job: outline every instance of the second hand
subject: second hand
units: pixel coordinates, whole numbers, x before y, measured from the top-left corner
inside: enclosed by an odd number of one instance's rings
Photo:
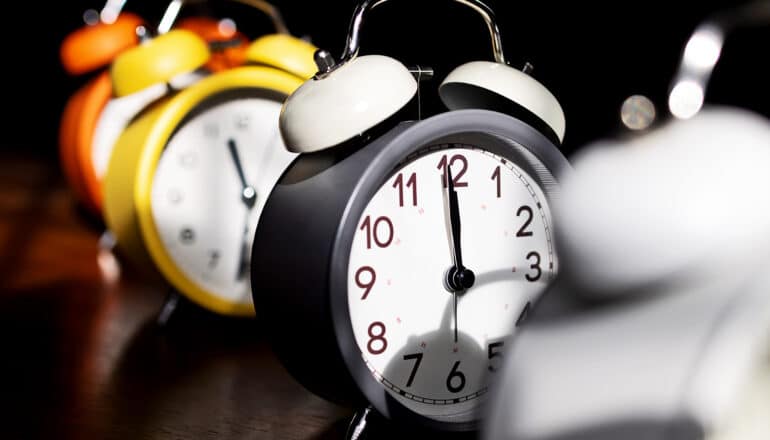
[[[451,244],[453,265],[446,272],[444,283],[445,287],[453,296],[454,339],[457,344],[458,338],[457,309],[458,295],[473,286],[475,279],[475,274],[471,270],[464,267],[462,261],[461,238],[461,227],[458,197],[451,172],[451,166],[447,163],[446,170],[446,181],[449,209]]]
[[[256,200],[256,190],[246,182],[245,174],[242,165],[238,152],[236,144],[234,139],[230,138],[227,143],[228,148],[242,186],[241,195],[241,199],[247,208],[245,225],[242,240],[237,274],[236,275],[237,280],[243,279],[246,273],[248,265],[247,261],[248,257],[248,245],[247,241],[249,237],[249,231],[248,220],[251,210],[255,206]]]

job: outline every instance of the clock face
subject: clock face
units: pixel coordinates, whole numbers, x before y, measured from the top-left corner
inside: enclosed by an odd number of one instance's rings
[[[285,149],[278,131],[278,120],[281,104],[279,100],[246,95],[243,91],[238,97],[211,102],[195,112],[172,136],[161,156],[153,179],[151,200],[153,220],[165,250],[183,275],[197,287],[220,300],[233,304],[252,304],[248,267],[255,227],[268,195],[283,172],[296,156]]]
[[[477,418],[476,410],[488,391],[486,377],[500,367],[507,338],[533,299],[541,292],[556,273],[557,265],[552,238],[551,215],[545,194],[531,176],[509,159],[474,145],[442,144],[424,148],[407,159],[376,192],[359,219],[350,254],[347,278],[348,305],[353,333],[362,357],[375,380],[395,399],[409,409],[425,417],[446,422],[469,422]],[[447,271],[454,265],[447,168],[451,173],[460,219],[460,240],[463,266],[476,274],[471,287],[452,293],[445,283]]]
[[[102,111],[95,127],[91,153],[91,164],[97,177],[102,178],[106,173],[113,148],[121,134],[137,114],[151,103],[166,94],[166,84],[159,84],[130,95],[118,98],[114,98],[108,102]]]

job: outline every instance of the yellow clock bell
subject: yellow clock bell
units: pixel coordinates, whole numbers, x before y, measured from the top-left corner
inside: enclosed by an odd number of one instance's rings
[[[313,58],[316,47],[303,40],[281,32],[257,38],[246,51],[246,65],[207,76],[174,95],[160,101],[133,120],[117,141],[105,177],[104,211],[107,228],[114,236],[120,255],[136,265],[157,269],[176,291],[196,304],[219,314],[250,317],[255,314],[249,280],[251,245],[262,208],[273,187],[296,155],[286,150],[278,130],[279,113],[284,99],[317,71]],[[142,70],[141,54],[129,51],[115,61],[112,72],[117,93],[130,93],[148,86],[159,74]],[[179,50],[176,56],[192,63],[205,63],[205,53]]]

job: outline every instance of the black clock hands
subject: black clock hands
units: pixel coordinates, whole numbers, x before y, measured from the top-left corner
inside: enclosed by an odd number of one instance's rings
[[[464,266],[462,260],[461,233],[461,225],[457,192],[454,187],[453,178],[451,172],[451,168],[448,164],[446,168],[448,198],[450,219],[450,231],[452,243],[452,251],[453,265],[446,273],[445,285],[450,292],[461,292],[472,287],[475,281],[475,275],[472,271]]]
[[[241,199],[247,207],[249,209],[253,208],[256,201],[256,192],[254,188],[247,183],[240,158],[236,146],[235,139],[229,139],[227,144],[237,172],[242,185]]]
[[[472,270],[464,267],[462,260],[461,233],[461,226],[458,197],[455,189],[450,164],[446,165],[446,181],[449,209],[450,231],[452,246],[452,252],[453,266],[446,271],[444,282],[445,287],[453,296],[454,343],[458,340],[457,307],[458,295],[473,286],[475,279],[475,275]]]
[[[241,199],[247,208],[246,217],[240,254],[237,274],[236,279],[240,280],[244,278],[248,272],[249,266],[249,241],[250,237],[248,221],[250,213],[256,202],[256,192],[254,188],[247,183],[240,158],[238,152],[235,140],[231,138],[228,140],[227,144],[242,186],[241,195]]]

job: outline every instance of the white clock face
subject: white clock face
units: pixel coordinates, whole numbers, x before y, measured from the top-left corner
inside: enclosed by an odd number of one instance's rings
[[[106,173],[111,155],[116,142],[133,118],[151,103],[162,97],[168,92],[165,84],[158,84],[127,96],[111,99],[101,112],[94,131],[91,153],[91,164],[97,177],[103,178]]]
[[[278,131],[278,120],[281,104],[276,100],[256,98],[227,99],[194,115],[172,136],[160,158],[152,185],[152,213],[158,234],[168,254],[187,279],[218,299],[234,304],[250,304],[252,300],[250,287],[249,260],[256,226],[267,197],[286,168],[296,156],[285,149]]]
[[[511,161],[485,150],[470,145],[444,144],[422,150],[386,181],[371,200],[359,220],[350,255],[348,275],[348,303],[354,335],[364,360],[374,377],[400,403],[421,415],[441,421],[464,422],[476,420],[476,410],[487,394],[487,376],[501,365],[506,340],[531,301],[542,292],[557,270],[551,231],[551,215],[544,193],[531,177]],[[445,182],[447,164],[450,168],[461,223],[460,236],[462,265],[476,275],[471,287],[452,294],[445,284],[446,272],[454,265],[448,189]]]

